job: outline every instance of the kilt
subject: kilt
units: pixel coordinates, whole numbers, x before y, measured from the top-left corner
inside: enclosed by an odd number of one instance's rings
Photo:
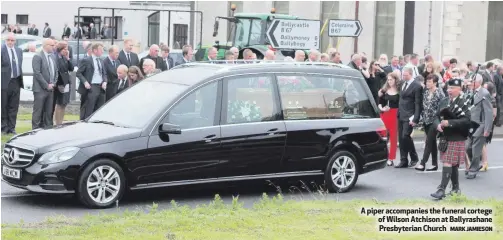
[[[440,152],[440,160],[445,164],[451,164],[449,165],[457,166],[465,164],[466,158],[465,141],[448,141],[447,144],[447,150],[444,152]]]

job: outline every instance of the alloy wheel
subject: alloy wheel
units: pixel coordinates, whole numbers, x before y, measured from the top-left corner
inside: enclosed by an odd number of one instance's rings
[[[103,165],[97,167],[91,171],[87,180],[87,192],[90,198],[95,202],[101,204],[106,204],[116,198],[120,191],[121,187],[121,181],[120,177],[118,173],[114,168],[110,166]]]
[[[350,186],[355,179],[356,175],[356,167],[355,163],[353,159],[347,156],[340,156],[333,162],[331,172],[331,178],[335,186],[340,189],[346,188]]]

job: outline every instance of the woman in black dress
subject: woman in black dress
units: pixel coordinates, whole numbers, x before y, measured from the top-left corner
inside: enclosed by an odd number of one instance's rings
[[[70,75],[69,73],[73,71],[74,67],[71,62],[69,57],[68,42],[62,41],[58,43],[56,50],[57,54],[58,73],[58,79],[56,83],[57,88],[55,92],[55,102],[54,119],[55,125],[61,125],[63,122],[66,107],[70,100],[70,92],[71,86]]]

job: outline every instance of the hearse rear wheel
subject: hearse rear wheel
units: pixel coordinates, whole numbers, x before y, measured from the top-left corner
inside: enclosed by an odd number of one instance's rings
[[[356,157],[351,153],[347,151],[341,150],[343,151],[337,151],[331,158],[325,171],[325,180],[326,186],[329,192],[343,193],[351,190],[355,185],[357,181],[359,175],[358,170],[358,162]]]

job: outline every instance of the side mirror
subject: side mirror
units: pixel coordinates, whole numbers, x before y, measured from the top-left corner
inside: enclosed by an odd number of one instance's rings
[[[159,133],[162,134],[181,134],[182,132],[181,128],[180,126],[168,123],[163,123],[163,124],[159,126]]]
[[[213,37],[216,37],[218,34],[219,25],[219,21],[217,20],[215,20],[214,27]]]

